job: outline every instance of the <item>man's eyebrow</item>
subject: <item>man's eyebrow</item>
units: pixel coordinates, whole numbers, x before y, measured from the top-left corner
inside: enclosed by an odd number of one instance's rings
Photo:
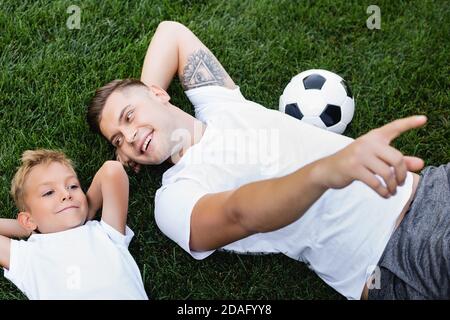
[[[128,105],[127,105],[121,110],[118,120],[119,125],[122,120],[124,114],[128,107],[130,107],[129,103]]]
[[[121,111],[119,115],[118,122],[119,125],[122,120],[123,116],[127,108],[131,106],[131,104],[130,106],[129,104],[125,106]],[[109,140],[111,144],[113,144],[113,140],[116,135],[115,133]]]

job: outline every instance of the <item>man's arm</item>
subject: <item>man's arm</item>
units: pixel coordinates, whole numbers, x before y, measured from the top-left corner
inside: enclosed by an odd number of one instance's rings
[[[125,231],[128,209],[129,185],[128,177],[121,163],[117,161],[106,161],[96,174],[87,193],[89,208],[89,213],[88,220],[93,219],[97,211],[102,207],[102,219],[108,224],[121,233],[125,235]]]
[[[190,248],[195,251],[205,251],[218,248],[256,233],[272,231],[280,228],[298,219],[327,189],[318,179],[317,171],[320,164],[316,161],[285,177],[269,179],[246,184],[234,190],[212,194],[204,195],[194,206],[191,218]]]
[[[141,80],[148,86],[156,84],[166,91],[176,73],[178,75],[182,85],[185,90],[203,86],[214,85],[224,86],[233,90],[236,86],[231,78],[220,63],[207,47],[186,27],[180,23],[169,21],[163,21],[158,25],[147,51],[145,58],[141,75]]]
[[[196,251],[204,251],[218,248],[255,233],[267,232],[279,229],[299,219],[318,198],[329,188],[340,189],[346,187],[355,180],[359,180],[366,184],[384,198],[388,198],[395,193],[397,185],[402,185],[406,178],[407,171],[418,171],[424,166],[423,160],[415,157],[404,156],[397,150],[389,146],[392,140],[407,130],[421,126],[426,122],[426,118],[414,117],[409,117],[392,122],[380,128],[373,130],[357,139],[337,153],[315,161],[286,176],[250,183],[233,190],[219,193],[204,195],[194,206],[191,218],[190,249]],[[375,175],[381,176],[385,182],[385,187]]]

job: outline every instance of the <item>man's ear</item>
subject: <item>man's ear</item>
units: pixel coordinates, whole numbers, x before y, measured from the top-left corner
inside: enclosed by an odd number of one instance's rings
[[[19,225],[31,233],[32,232],[37,229],[37,225],[29,212],[19,212],[17,219],[19,223]]]
[[[170,97],[168,93],[163,89],[160,87],[156,85],[150,85],[148,87],[151,92],[164,103],[168,102],[170,101]]]

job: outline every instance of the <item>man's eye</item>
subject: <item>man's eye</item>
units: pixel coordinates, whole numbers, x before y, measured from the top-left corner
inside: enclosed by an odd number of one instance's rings
[[[116,138],[114,145],[117,146],[119,146],[121,141],[121,138]]]
[[[132,110],[128,112],[127,111],[126,120],[129,121],[131,120],[132,113],[133,115],[133,110]]]
[[[52,192],[54,191],[48,191],[46,192],[41,196],[45,197],[49,196],[54,193]]]

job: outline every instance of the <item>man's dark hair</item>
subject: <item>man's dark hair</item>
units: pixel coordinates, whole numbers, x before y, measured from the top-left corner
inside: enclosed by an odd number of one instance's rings
[[[138,79],[116,79],[97,89],[88,107],[87,114],[87,121],[91,130],[96,133],[101,134],[100,128],[99,126],[103,109],[108,98],[114,91],[134,86],[140,86],[147,87],[144,83]]]

